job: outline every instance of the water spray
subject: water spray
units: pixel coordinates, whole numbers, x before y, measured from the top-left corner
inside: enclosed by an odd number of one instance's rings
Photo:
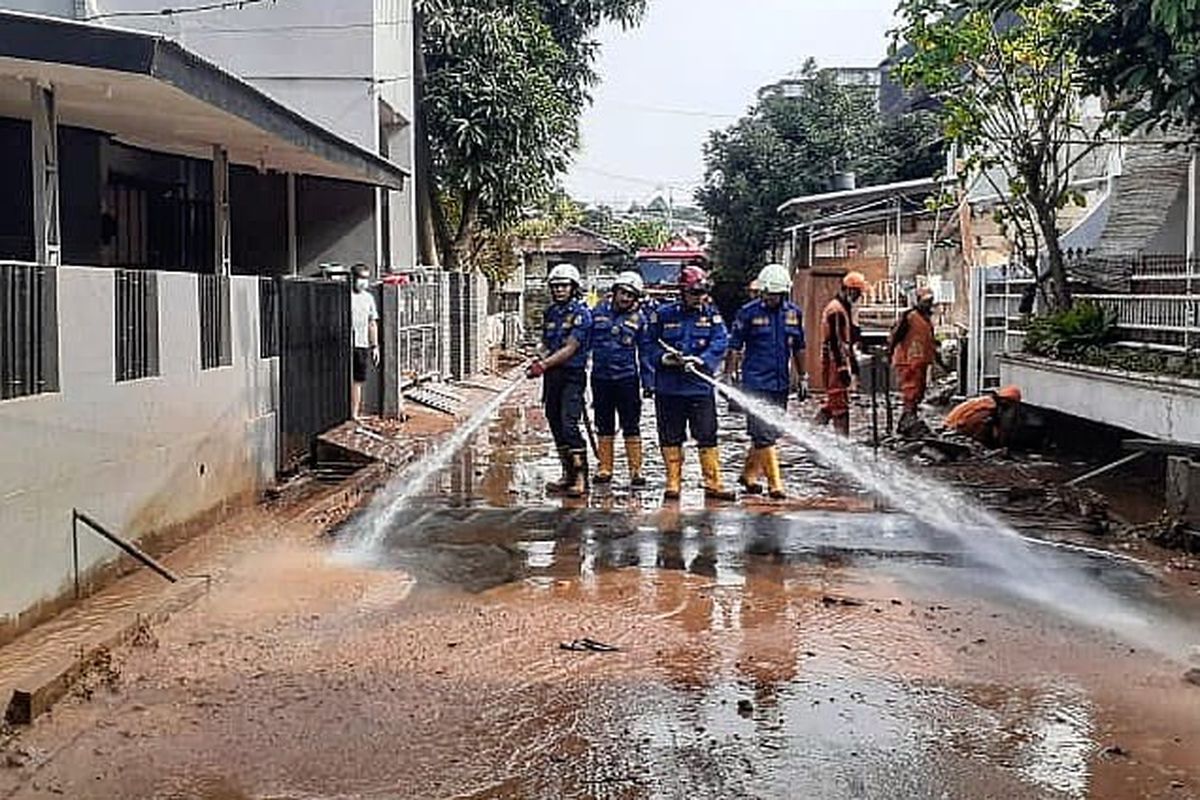
[[[347,529],[343,553],[355,560],[370,560],[375,556],[400,515],[411,506],[412,500],[424,490],[431,479],[447,467],[464,447],[470,443],[478,431],[495,416],[498,411],[522,384],[524,378],[519,376],[489,402],[478,410],[448,438],[413,466],[392,478],[375,496],[365,511]]]
[[[1085,578],[1080,573],[1051,568],[1031,548],[1028,541],[997,516],[945,484],[919,475],[900,463],[792,416],[746,393],[722,383],[686,362],[683,368],[750,413],[805,447],[819,463],[840,473],[879,497],[890,507],[908,515],[937,532],[954,538],[975,558],[991,570],[1003,590],[1093,627],[1108,630],[1177,659],[1195,631],[1180,620],[1151,619],[1132,608],[1127,600]]]

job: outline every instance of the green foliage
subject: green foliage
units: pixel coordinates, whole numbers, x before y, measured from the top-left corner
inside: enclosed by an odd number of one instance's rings
[[[696,198],[713,223],[714,253],[721,280],[744,284],[784,238],[777,208],[793,197],[827,190],[834,172],[855,171],[862,185],[934,175],[941,166],[940,138],[935,122],[928,114],[914,114],[887,121],[878,114],[873,94],[854,87],[839,86],[832,71],[819,71],[811,61],[805,68],[807,89],[799,97],[766,96],[741,120],[728,129],[713,132],[705,146],[706,179]]]
[[[1097,22],[1083,31],[1079,41],[1083,68],[1093,92],[1103,92],[1116,101],[1115,108],[1126,112],[1125,127],[1130,130],[1144,124],[1164,128],[1180,128],[1193,137],[1200,123],[1200,0],[1088,0],[1099,10]]]
[[[658,220],[643,219],[628,221],[618,224],[607,230],[605,234],[621,244],[627,250],[633,253],[642,249],[654,249],[663,247],[669,242],[671,234],[665,222]]]
[[[1115,314],[1095,303],[1079,303],[1069,309],[1033,319],[1025,333],[1025,352],[1046,357],[1070,360],[1095,348],[1102,347],[1112,342],[1116,332]]]
[[[535,205],[554,189],[556,177],[565,171],[578,144],[578,122],[598,78],[592,66],[599,47],[590,37],[605,20],[634,25],[644,10],[645,0],[417,0],[425,78],[420,88],[422,123],[428,146],[428,187],[436,206],[431,213],[443,262],[452,267],[469,252],[472,238],[482,231],[503,232],[520,221],[524,209]],[[454,214],[443,213],[447,199]]]
[[[1001,199],[1001,222],[1019,257],[1036,270],[1040,250],[1048,252],[1055,308],[1069,307],[1070,301],[1057,224],[1057,211],[1076,198],[1070,184],[1072,168],[1099,144],[1099,130],[1086,128],[1079,114],[1082,82],[1075,40],[1099,18],[1092,0],[997,0],[991,3],[968,0],[903,0],[899,9],[900,26],[895,33],[900,59],[897,74],[906,86],[927,92],[940,103],[940,115],[946,136],[966,154],[967,179],[984,179]]]

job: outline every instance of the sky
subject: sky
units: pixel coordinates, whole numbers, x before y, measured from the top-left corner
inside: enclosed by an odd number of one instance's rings
[[[670,192],[678,204],[688,203],[703,174],[702,147],[709,131],[733,124],[754,101],[756,90],[800,68],[809,56],[821,66],[873,66],[885,58],[896,0],[648,0],[648,11],[640,27],[626,31],[614,26],[601,31],[602,52],[597,65],[603,83],[594,91],[594,103],[582,120],[582,148],[564,184],[576,199],[622,207]]]

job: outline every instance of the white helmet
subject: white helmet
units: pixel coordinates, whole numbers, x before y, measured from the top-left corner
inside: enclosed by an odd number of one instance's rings
[[[774,263],[766,265],[761,271],[757,280],[760,291],[766,294],[789,294],[792,287],[792,280],[788,269],[780,264]]]
[[[644,294],[644,282],[642,277],[639,273],[632,271],[626,271],[619,274],[615,280],[613,285],[613,289],[623,289],[639,298]]]
[[[547,282],[550,286],[556,283],[571,282],[577,290],[582,287],[582,279],[579,270],[573,265],[566,263],[560,263],[552,268],[548,276]]]

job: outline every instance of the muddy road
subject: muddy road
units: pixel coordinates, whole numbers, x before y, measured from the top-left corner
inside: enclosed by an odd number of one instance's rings
[[[793,502],[705,508],[689,456],[688,491],[678,508],[661,508],[661,476],[640,494],[617,487],[575,505],[544,499],[539,487],[552,468],[543,419],[523,392],[473,445],[403,510],[370,563],[345,557],[354,524],[322,542],[299,536],[255,539],[207,598],[123,651],[75,697],[21,736],[0,776],[0,797],[261,799],[524,798],[1200,798],[1200,688],[1182,681],[1188,648],[1200,642],[1194,599],[1137,564],[1067,549],[1031,545],[1044,580],[1095,584],[1147,619],[1170,619],[1171,642],[1150,635],[1135,641],[1021,598],[961,537],[940,535],[910,518],[877,509],[871,498],[818,467],[800,450],[784,448]],[[738,433],[725,443],[730,479],[745,442]]]

